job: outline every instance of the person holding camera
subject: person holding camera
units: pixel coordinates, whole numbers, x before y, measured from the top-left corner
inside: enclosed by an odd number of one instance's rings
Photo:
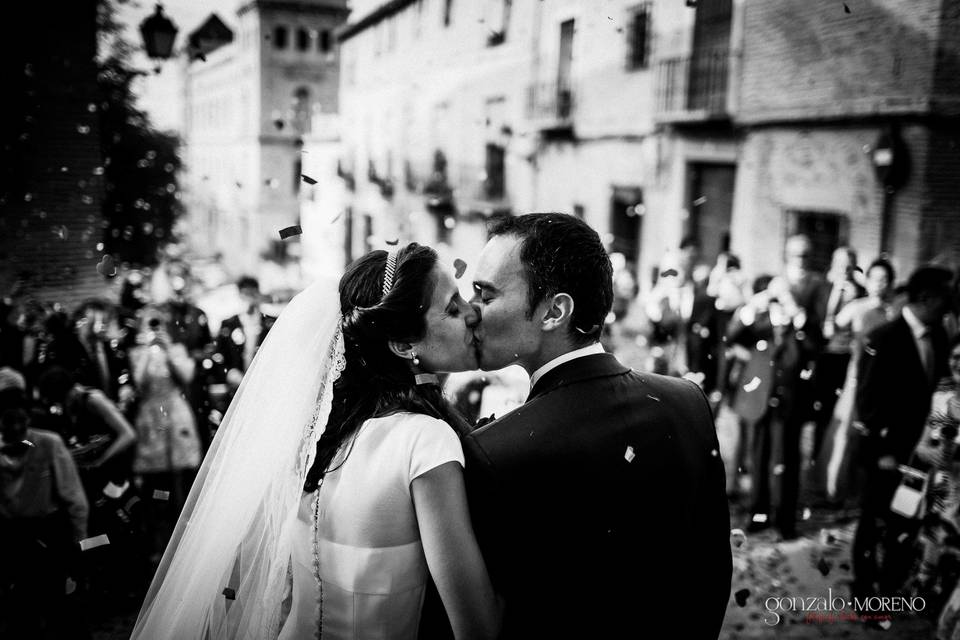
[[[45,637],[70,638],[83,636],[82,621],[71,615],[68,597],[76,587],[78,543],[87,537],[89,507],[76,467],[66,446],[57,434],[32,426],[25,391],[26,386],[23,376],[11,367],[0,368],[0,610],[12,614],[0,616],[0,637],[34,638]]]
[[[195,374],[195,363],[184,344],[172,340],[168,331],[169,319],[162,307],[148,306],[143,309],[137,343],[130,354],[134,380],[140,392],[140,403],[136,419],[138,442],[132,470],[141,480],[141,491],[146,500],[145,519],[152,539],[151,557],[158,561],[180,512],[201,461],[201,447],[193,411],[185,397]]]

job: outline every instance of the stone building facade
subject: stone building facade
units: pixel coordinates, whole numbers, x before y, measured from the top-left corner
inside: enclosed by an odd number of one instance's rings
[[[299,223],[303,140],[310,135],[315,115],[337,113],[338,59],[334,31],[347,18],[346,0],[253,0],[241,4],[231,26],[214,15],[190,35],[184,52],[186,172],[189,196],[190,235],[197,251],[221,254],[229,272],[259,272],[265,259],[283,263],[297,251],[298,240],[282,242],[277,230]]]
[[[698,239],[708,264],[724,249],[739,255],[750,274],[779,271],[785,237],[799,230],[813,235],[819,261],[842,243],[856,247],[866,262],[884,250],[904,274],[918,263],[945,257],[960,243],[957,117],[960,2],[953,0],[847,2],[850,12],[831,0],[794,3],[788,0],[608,1],[600,9],[593,0],[485,1],[441,0],[359,1],[341,33],[341,149],[338,173],[349,194],[343,207],[351,221],[345,241],[352,257],[393,236],[438,244],[452,255],[472,256],[483,242],[485,222],[494,215],[535,210],[561,210],[583,216],[638,273],[642,287],[649,286],[660,259],[687,235]]]

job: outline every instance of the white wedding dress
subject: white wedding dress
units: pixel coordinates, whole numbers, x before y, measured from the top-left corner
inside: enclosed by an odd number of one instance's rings
[[[417,636],[428,572],[410,489],[411,481],[441,464],[456,461],[463,466],[464,459],[458,436],[448,424],[422,414],[400,413],[365,421],[354,438],[341,448],[317,492],[302,496],[295,525],[290,530],[289,612],[279,632],[279,640],[300,640],[304,638],[414,640]]]

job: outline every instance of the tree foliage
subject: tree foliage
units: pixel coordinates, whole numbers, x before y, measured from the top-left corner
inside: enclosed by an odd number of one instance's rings
[[[104,237],[104,251],[133,266],[150,266],[156,264],[164,247],[175,239],[173,232],[175,222],[182,213],[178,178],[182,165],[179,154],[181,141],[175,133],[158,131],[153,127],[147,114],[137,107],[131,83],[145,72],[133,69],[130,62],[132,47],[123,37],[121,26],[116,22],[114,0],[99,0],[98,22],[101,55],[98,64],[98,82],[102,96],[100,107],[100,135],[104,159],[104,216],[106,221]]]

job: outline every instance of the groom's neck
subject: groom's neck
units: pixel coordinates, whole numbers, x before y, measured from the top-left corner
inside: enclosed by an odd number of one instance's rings
[[[544,365],[555,359],[580,348],[580,346],[575,345],[564,339],[565,340],[546,341],[525,368],[527,369],[528,374],[531,374]]]

